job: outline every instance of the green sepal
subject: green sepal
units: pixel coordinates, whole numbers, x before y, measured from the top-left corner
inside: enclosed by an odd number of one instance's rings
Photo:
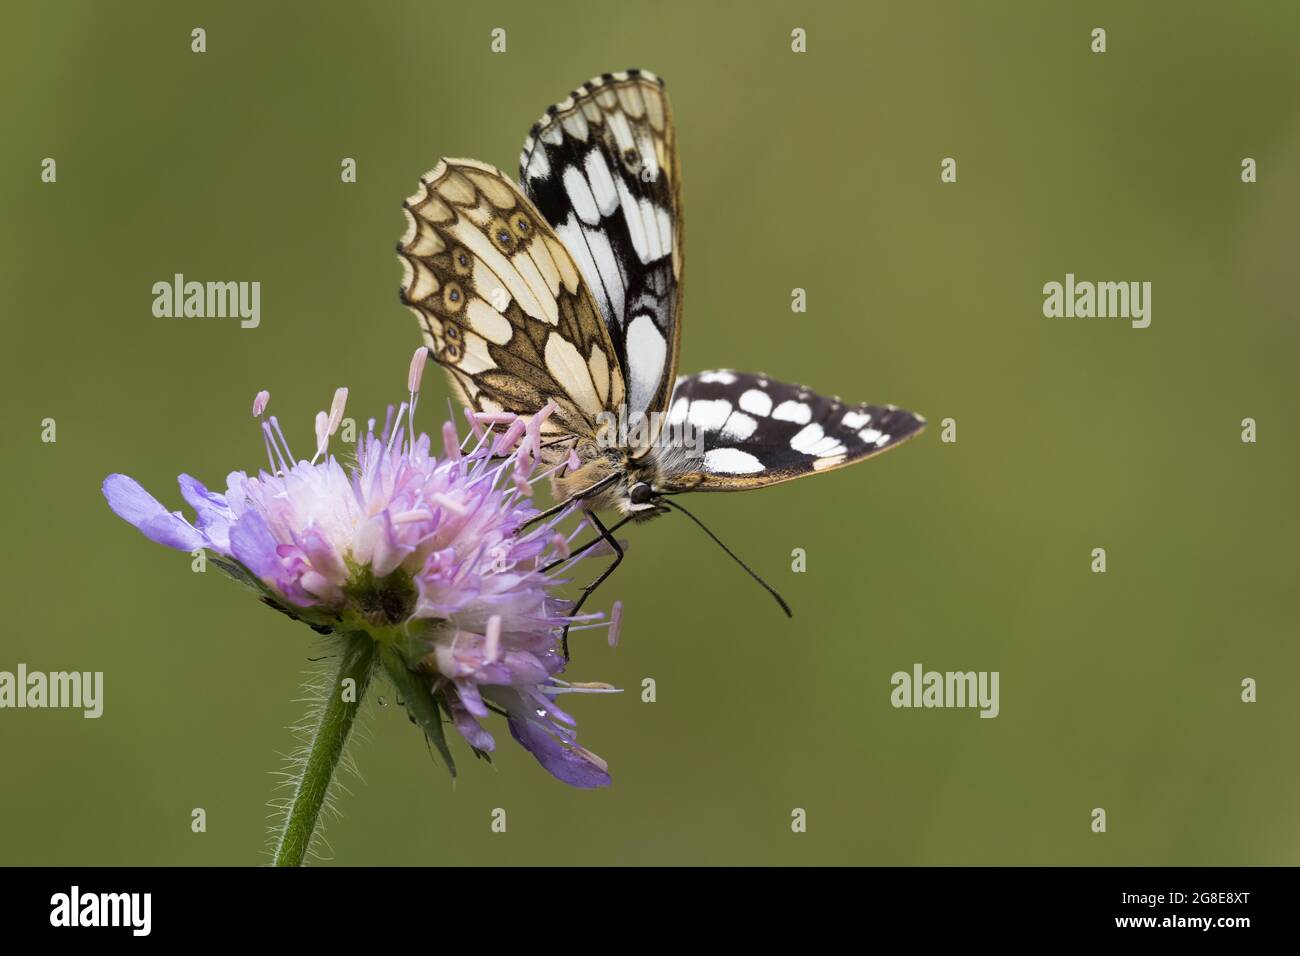
[[[259,594],[262,603],[297,621],[305,623],[318,633],[325,634],[333,633],[341,623],[339,615],[327,609],[305,609],[290,606],[271,588],[255,576],[236,560],[212,553],[207,560],[235,582]]]
[[[430,689],[410,670],[401,654],[391,646],[380,645],[380,656],[383,666],[394,684],[407,711],[442,757],[452,777],[456,777],[456,766],[445,737],[440,709]]]

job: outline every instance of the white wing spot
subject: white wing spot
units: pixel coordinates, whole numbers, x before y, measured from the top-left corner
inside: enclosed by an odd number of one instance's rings
[[[582,221],[589,225],[595,225],[600,221],[601,217],[596,201],[586,178],[581,171],[572,166],[567,166],[564,171],[562,181],[572,206]]]
[[[756,389],[749,389],[740,396],[739,407],[744,411],[761,416],[768,416],[772,409],[771,397],[764,392]]]
[[[680,424],[686,420],[688,408],[690,404],[689,399],[680,396],[672,405],[669,413],[668,422],[674,425]]]
[[[814,454],[813,449],[824,440],[824,432],[821,426],[817,424],[808,424],[790,439],[790,446],[795,450],[807,454]]]
[[[673,223],[672,218],[667,209],[660,207],[656,207],[655,211],[660,238],[660,243],[664,256],[668,255],[672,252],[673,244]]]
[[[615,112],[609,116],[608,123],[609,129],[613,134],[620,152],[635,148],[636,145],[626,116],[621,112]]]
[[[721,429],[732,412],[732,406],[729,401],[721,399],[715,400],[698,400],[690,403],[688,417],[692,426],[709,431],[716,431]]]
[[[758,423],[756,419],[739,412],[733,412],[727,419],[720,434],[720,438],[731,441],[743,441],[749,438],[757,428]]]
[[[790,444],[793,449],[802,453],[819,458],[828,458],[843,455],[847,450],[845,445],[833,436],[826,436],[821,426],[816,424],[809,424],[791,439]]]
[[[600,274],[584,236],[584,228],[577,220],[576,216],[570,215],[565,221],[555,227],[556,233],[567,251],[571,254],[580,273],[585,280],[603,313],[608,316],[616,316],[621,314],[613,309],[610,292],[600,280]]]
[[[621,323],[623,319],[626,292],[623,277],[608,237],[603,230],[583,227],[583,233],[586,244],[590,249],[597,275],[588,279],[588,285],[593,285],[597,282],[605,289],[615,319]]]
[[[589,367],[573,344],[557,333],[548,336],[544,350],[544,357],[547,369],[556,382],[560,384],[582,410],[593,418],[602,410],[602,404],[596,391]]]
[[[555,231],[573,258],[582,276],[591,290],[603,314],[615,322],[621,322],[625,298],[622,276],[607,236],[601,229],[585,227],[571,214],[563,223],[555,227]]]
[[[595,200],[602,214],[608,216],[618,207],[619,199],[612,177],[602,155],[596,148],[588,153],[585,162],[587,174]]]
[[[616,185],[628,234],[638,258],[644,265],[652,260],[650,254],[650,243],[645,231],[645,225],[642,217],[640,202],[630,193],[621,177]]]
[[[698,380],[702,383],[714,383],[728,385],[733,384],[736,380],[736,375],[730,371],[724,370],[719,371],[707,372],[699,375]]]
[[[886,433],[877,430],[872,428],[865,428],[858,432],[859,438],[867,444],[873,444],[878,447],[888,442],[890,436]]]
[[[849,429],[855,430],[860,429],[870,423],[872,417],[869,413],[853,411],[845,412],[845,414],[842,419],[842,425]]]
[[[639,203],[642,220],[646,230],[647,244],[647,256],[643,261],[647,263],[663,258],[667,253],[662,244],[660,231],[658,227],[657,209],[648,199],[641,199]]]
[[[707,471],[724,474],[749,474],[763,471],[764,467],[761,461],[753,455],[735,448],[721,448],[709,450],[705,454],[703,460],[704,467]]]
[[[628,402],[630,411],[635,414],[641,414],[647,411],[663,373],[667,352],[667,344],[651,318],[646,315],[637,315],[629,324],[626,335],[626,351],[629,368],[625,370],[628,375]]]
[[[787,421],[798,424],[807,424],[811,419],[811,407],[805,402],[786,400],[776,407],[772,414],[772,418],[783,421]]]

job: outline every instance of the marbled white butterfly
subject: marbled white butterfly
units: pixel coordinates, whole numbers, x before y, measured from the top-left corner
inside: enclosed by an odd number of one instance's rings
[[[730,491],[770,485],[858,462],[895,446],[923,430],[924,418],[893,406],[852,405],[758,375],[722,369],[676,378],[682,308],[683,236],[680,171],[671,108],[661,80],[643,70],[594,77],[535,122],[520,155],[520,186],[488,163],[446,158],[422,178],[422,189],[405,203],[409,224],[398,250],[405,272],[401,299],[417,316],[432,357],[446,368],[457,396],[473,411],[531,416],[553,401],[555,409],[542,426],[546,462],[559,466],[552,483],[561,504],[580,499],[617,558],[588,593],[617,565],[623,551],[595,513],[615,509],[624,523],[681,508],[667,497],[688,491]]]

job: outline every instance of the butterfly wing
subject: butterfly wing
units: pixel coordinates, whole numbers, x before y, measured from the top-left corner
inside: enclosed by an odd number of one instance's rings
[[[417,316],[433,358],[447,369],[457,395],[470,410],[532,415],[553,399],[559,407],[543,426],[543,433],[595,438],[601,412],[624,401],[625,387],[614,349],[594,298],[569,252],[536,208],[505,175],[490,165],[466,159],[446,159],[422,178],[422,188],[404,203],[409,226],[397,250],[405,268],[401,299]]]
[[[519,182],[568,248],[596,298],[626,382],[628,423],[636,424],[645,413],[665,411],[674,380],[679,344],[683,256],[680,177],[672,112],[661,80],[648,72],[633,70],[594,78],[548,110],[534,126],[521,151]],[[651,450],[657,433],[659,417],[651,416],[643,433],[650,441],[632,449],[634,457]]]
[[[662,441],[677,441],[694,433],[682,429],[686,424],[702,433],[703,457],[666,453],[661,456],[666,467],[659,483],[663,491],[717,491],[761,487],[844,466],[877,455],[920,433],[926,423],[919,415],[891,406],[845,405],[838,399],[818,395],[800,386],[781,383],[764,376],[718,369],[677,380]]]

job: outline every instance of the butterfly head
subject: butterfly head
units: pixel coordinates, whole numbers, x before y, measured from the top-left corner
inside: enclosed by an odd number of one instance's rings
[[[640,518],[647,518],[664,513],[667,509],[662,502],[662,494],[650,481],[629,477],[624,486],[626,494],[624,499],[619,505],[621,512]]]
[[[661,501],[662,491],[657,485],[658,471],[650,461],[631,459],[624,450],[610,449],[595,454],[585,460],[581,467],[557,478],[554,483],[556,496],[563,500],[569,498],[580,498],[586,506],[594,510],[614,510],[624,515],[646,518],[663,513],[667,510]]]

